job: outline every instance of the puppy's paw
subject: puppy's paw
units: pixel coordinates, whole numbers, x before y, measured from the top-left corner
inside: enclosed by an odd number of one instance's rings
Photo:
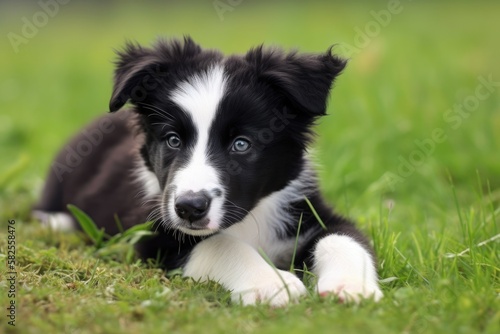
[[[325,277],[326,278],[320,278],[317,285],[318,294],[323,297],[332,294],[336,295],[341,302],[351,302],[358,303],[364,299],[372,299],[377,303],[383,296],[383,294],[376,282],[362,282],[364,281],[346,279],[340,280],[331,280]]]
[[[259,303],[266,303],[274,307],[280,307],[292,302],[296,302],[300,296],[306,293],[306,288],[299,278],[289,272],[280,270],[276,270],[263,274],[239,287],[232,292],[232,298],[234,302],[240,302],[244,305],[253,305]]]

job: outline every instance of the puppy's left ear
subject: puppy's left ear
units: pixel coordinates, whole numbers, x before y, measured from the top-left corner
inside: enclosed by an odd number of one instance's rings
[[[332,48],[330,47],[325,54],[299,54],[295,52],[284,54],[279,51],[273,50],[265,50],[258,48],[250,51],[247,55],[247,60],[251,57],[259,58],[258,63],[261,68],[260,77],[273,86],[284,95],[289,107],[298,111],[303,111],[314,117],[321,116],[326,114],[326,105],[330,90],[336,77],[340,74],[347,64],[347,61],[332,54]]]

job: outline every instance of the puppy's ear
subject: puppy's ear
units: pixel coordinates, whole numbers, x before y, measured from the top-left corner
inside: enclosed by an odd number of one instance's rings
[[[122,51],[117,51],[118,59],[115,63],[116,67],[115,71],[113,92],[110,100],[109,107],[110,111],[113,112],[118,110],[133,96],[131,94],[138,95],[139,91],[143,91],[142,82],[144,78],[147,74],[147,70],[155,64],[157,60],[155,58],[151,49],[144,48],[136,44],[129,42]]]
[[[119,58],[115,63],[116,66],[114,80],[114,87],[109,106],[111,112],[118,111],[128,100],[134,104],[141,102],[146,102],[153,94],[156,89],[167,81],[169,76],[169,70],[174,63],[188,60],[201,52],[201,48],[189,37],[185,37],[183,41],[175,40],[167,41],[163,40],[159,40],[153,48],[145,48],[133,43],[127,43],[124,50],[117,52]]]
[[[283,94],[289,107],[298,111],[303,111],[314,117],[321,116],[326,113],[326,105],[330,90],[335,78],[340,74],[348,62],[332,54],[332,48],[330,47],[325,54],[300,54],[293,52],[286,54],[278,50],[264,50],[261,46],[248,52],[246,56],[247,61],[255,64],[259,73],[259,77],[274,87]]]

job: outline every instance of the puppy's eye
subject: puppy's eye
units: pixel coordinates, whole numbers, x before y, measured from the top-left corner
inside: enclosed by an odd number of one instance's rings
[[[167,143],[171,148],[178,149],[181,145],[182,143],[178,135],[176,134],[169,134],[167,137]]]
[[[239,137],[241,138],[236,138],[232,145],[231,150],[231,151],[236,152],[244,152],[248,150],[251,146],[251,144],[249,140]]]

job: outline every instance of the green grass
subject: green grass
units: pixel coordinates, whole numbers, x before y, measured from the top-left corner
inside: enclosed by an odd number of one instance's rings
[[[385,297],[379,304],[342,305],[331,299],[320,299],[311,293],[298,304],[276,310],[263,305],[247,307],[231,304],[229,293],[215,283],[201,284],[155,268],[154,263],[142,264],[129,256],[127,241],[101,245],[98,250],[79,235],[48,232],[29,218],[29,207],[36,199],[51,160],[64,141],[88,121],[106,111],[111,91],[113,48],[121,46],[126,38],[148,44],[158,35],[179,36],[188,32],[204,46],[240,53],[261,42],[319,52],[338,42],[337,51],[346,53],[346,44],[355,45],[358,28],[362,30],[374,20],[369,11],[385,10],[387,2],[332,3],[264,2],[243,1],[220,20],[210,0],[189,6],[180,4],[139,6],[130,1],[118,7],[110,5],[98,8],[75,1],[61,7],[59,13],[15,54],[6,37],[8,32],[21,33],[22,16],[32,17],[37,8],[0,5],[0,126],[0,256],[6,264],[9,219],[16,220],[17,272],[17,316],[15,329],[7,325],[6,309],[8,305],[6,265],[0,266],[0,332],[39,333],[108,333],[131,332],[192,333],[336,333],[500,333],[500,157],[500,87],[496,87],[470,111],[460,114],[448,110],[470,98],[481,83],[479,77],[500,81],[499,3],[491,1],[469,3],[464,1],[434,3],[401,1],[403,7],[368,45],[351,54],[349,65],[337,82],[330,101],[329,115],[319,122],[315,154],[320,166],[321,188],[338,211],[356,220],[360,228],[372,239],[379,258],[379,272]],[[437,128],[443,132],[427,155],[415,142],[430,142]],[[420,154],[422,159],[401,174],[402,162]],[[398,175],[397,182],[387,182]]]

